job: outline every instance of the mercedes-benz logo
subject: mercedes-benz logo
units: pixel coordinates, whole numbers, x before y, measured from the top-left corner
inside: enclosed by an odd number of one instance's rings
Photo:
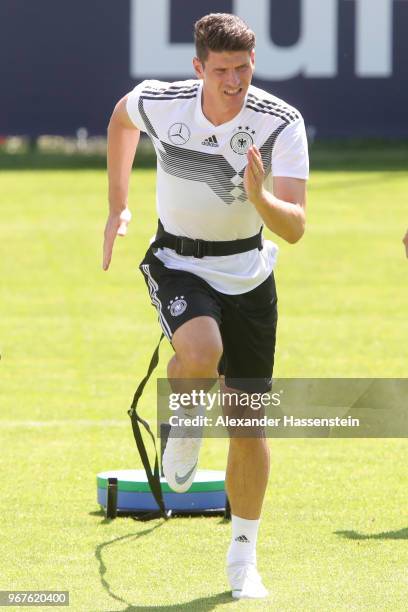
[[[190,130],[186,124],[182,123],[175,123],[171,125],[168,131],[168,136],[171,142],[176,145],[184,145],[190,138],[191,134]]]

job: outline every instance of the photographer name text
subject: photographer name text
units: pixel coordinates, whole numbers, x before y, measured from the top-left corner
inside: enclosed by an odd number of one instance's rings
[[[360,427],[360,419],[350,417],[340,417],[322,418],[318,417],[300,418],[288,415],[276,418],[267,417],[239,418],[232,418],[228,416],[219,416],[215,419],[211,417],[200,415],[191,417],[172,415],[169,420],[170,426],[175,427],[276,427],[287,427],[291,428],[302,427]]]

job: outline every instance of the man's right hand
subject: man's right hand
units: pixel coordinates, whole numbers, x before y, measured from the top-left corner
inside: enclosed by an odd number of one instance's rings
[[[127,226],[131,219],[131,215],[130,210],[127,208],[122,211],[121,215],[114,214],[110,214],[106,224],[104,233],[103,256],[103,270],[107,271],[111,261],[114,242],[117,235],[125,236],[127,232]]]

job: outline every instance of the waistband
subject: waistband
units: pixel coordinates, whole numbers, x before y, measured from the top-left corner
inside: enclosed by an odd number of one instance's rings
[[[208,241],[200,239],[193,239],[181,236],[174,235],[165,231],[159,218],[157,232],[154,242],[149,246],[152,248],[169,248],[175,251],[178,255],[187,256],[192,256],[196,258],[201,258],[205,256],[223,256],[237,254],[249,251],[254,249],[263,250],[262,226],[259,233],[248,238],[225,241]]]

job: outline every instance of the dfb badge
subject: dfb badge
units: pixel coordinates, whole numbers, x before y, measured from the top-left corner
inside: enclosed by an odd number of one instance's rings
[[[170,314],[174,317],[181,316],[179,315],[183,314],[187,307],[187,303],[184,298],[184,296],[179,296],[181,297],[176,296],[174,300],[170,300],[170,302],[168,306],[167,307],[168,310],[170,310]]]
[[[250,131],[249,125],[244,128],[240,126],[238,128],[238,132],[231,138],[230,145],[233,151],[239,155],[243,155],[247,153],[249,149],[254,143],[253,136],[255,133],[254,129]],[[244,129],[249,131],[243,131]]]

